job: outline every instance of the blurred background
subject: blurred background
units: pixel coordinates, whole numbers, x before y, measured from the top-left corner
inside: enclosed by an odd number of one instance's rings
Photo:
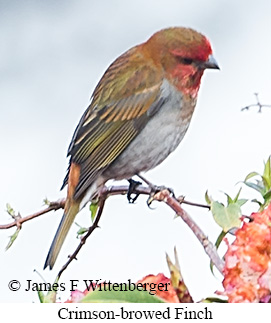
[[[256,101],[253,92],[259,92],[261,103],[271,104],[271,2],[267,0],[252,1],[178,0],[127,1],[123,0],[31,1],[1,1],[0,6],[0,144],[1,149],[0,168],[0,224],[12,222],[5,210],[7,202],[24,217],[42,209],[44,197],[52,201],[65,196],[65,191],[59,191],[68,163],[66,152],[74,130],[89,101],[93,89],[107,67],[115,58],[131,47],[146,40],[156,31],[169,26],[184,26],[191,27],[205,34],[210,40],[221,71],[206,71],[202,81],[197,107],[187,134],[180,146],[164,163],[146,175],[151,182],[172,187],[177,195],[185,195],[187,200],[203,203],[206,189],[213,198],[225,201],[224,191],[231,195],[237,194],[241,182],[250,171],[263,171],[263,162],[271,154],[270,133],[271,108],[257,114],[257,107],[241,113],[241,108]],[[128,204],[125,195],[108,199],[100,224],[100,229],[95,230],[78,256],[78,261],[74,261],[64,273],[61,280],[68,288],[70,279],[80,279],[79,289],[84,289],[83,279],[98,279],[124,283],[129,279],[135,282],[148,274],[157,274],[161,272],[169,276],[165,252],[173,259],[173,251],[176,246],[184,279],[195,301],[211,295],[217,290],[221,290],[221,276],[216,272],[213,276],[209,267],[209,260],[202,247],[181,219],[175,219],[173,211],[161,203],[155,203],[153,211],[146,206],[146,196],[141,196],[134,205]],[[73,225],[53,271],[42,271],[45,259],[63,211],[57,211],[42,216],[24,224],[19,236],[12,247],[6,253],[5,248],[15,228],[0,231],[0,302],[39,302],[36,292],[25,291],[28,279],[38,283],[43,282],[34,270],[38,271],[47,282],[53,282],[59,270],[79,242],[76,238],[77,226]],[[220,231],[207,210],[183,206],[200,226],[213,243]],[[76,218],[76,222],[83,226],[90,226],[90,213],[86,207]],[[13,279],[20,280],[22,287],[18,292],[8,290],[8,282]],[[248,214],[257,209],[257,205],[249,202],[243,210]],[[241,197],[256,197],[254,192],[244,188]],[[61,302],[66,300],[70,293],[68,289],[59,294]]]

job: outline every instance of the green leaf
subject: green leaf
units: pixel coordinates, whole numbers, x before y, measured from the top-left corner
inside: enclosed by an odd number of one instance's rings
[[[254,202],[258,203],[260,207],[259,211],[261,211],[270,203],[271,199],[271,156],[270,156],[264,164],[264,168],[263,175],[261,175],[255,172],[248,174],[245,180],[244,184],[245,184],[249,187],[256,190],[257,191],[261,194],[265,202],[261,202],[256,199],[253,199],[252,202]],[[247,181],[248,179],[253,177],[254,176],[260,176],[261,180],[255,180],[255,182],[249,182]]]
[[[88,231],[88,228],[82,227],[81,226],[77,232],[77,238],[82,235]]]
[[[37,291],[39,299],[41,303],[55,303],[56,301],[57,292],[57,288],[52,287],[52,290],[47,292],[46,296],[42,291]],[[57,277],[52,285],[53,286],[55,285],[53,284],[58,284],[59,278],[60,277]]]
[[[238,192],[233,200],[234,203],[237,202],[241,192],[242,188],[241,186]]]
[[[37,291],[39,300],[40,300],[40,303],[46,303],[44,301],[45,297],[44,293],[41,291]]]
[[[128,284],[125,284],[127,287],[126,291],[124,291],[125,287],[121,292],[121,287],[119,284],[118,288],[114,288],[115,291],[96,290],[87,294],[81,301],[83,303],[164,303],[162,299],[159,298],[154,295],[150,295],[148,291],[130,290],[128,288]]]
[[[263,197],[266,203],[267,202],[271,199],[271,190],[269,190],[266,194],[265,193]]]
[[[251,202],[257,203],[261,208],[263,205],[264,204],[256,199],[252,199]]]
[[[42,299],[40,296],[39,294],[39,297],[40,301],[43,303],[54,303],[56,302],[56,298],[57,292],[53,290],[51,291],[49,291],[46,295],[42,295]],[[39,291],[38,294],[40,293]]]
[[[79,228],[77,232],[77,238],[82,235],[89,230],[87,229],[89,228],[83,227],[77,223],[75,221],[75,226],[76,224]]]
[[[208,195],[208,189],[205,193],[205,200],[208,205],[211,205],[212,201],[211,197]]]
[[[167,253],[166,255],[166,259],[167,263],[170,273],[170,277],[171,283],[173,288],[178,288],[180,281],[184,280],[183,279],[181,274],[179,262],[176,248],[175,246],[174,250],[175,260],[175,264],[173,264]]]
[[[15,212],[15,211],[8,202],[6,205],[6,210],[9,215],[13,218],[15,218],[16,217]]]
[[[263,175],[261,175],[255,172],[248,174],[244,182],[247,186],[258,191],[264,198],[266,203],[267,202],[269,201],[269,192],[271,188],[271,157],[270,155],[267,161],[264,165],[264,170]],[[256,183],[246,181],[250,178],[254,177],[255,176],[260,176],[262,180],[256,180]],[[266,198],[267,195],[267,200]]]
[[[98,201],[96,202],[92,201],[89,208],[90,208],[91,214],[91,218],[92,222],[93,222],[96,216],[99,205]]]
[[[217,249],[218,249],[226,234],[226,232],[222,231],[221,232],[218,237],[215,243],[216,250]]]
[[[263,186],[265,189],[263,192],[263,195],[266,191],[267,190],[268,190],[269,185],[268,184],[268,183],[264,177],[262,177],[262,180]]]
[[[207,298],[202,300],[201,302],[204,303],[228,303],[228,301],[223,299],[221,299],[217,297],[209,297]]]
[[[180,268],[176,247],[174,247],[174,250],[175,264],[173,263],[167,254],[166,255],[166,259],[170,273],[170,283],[173,288],[174,288],[180,302],[193,302],[192,298],[188,289],[183,279]]]
[[[215,201],[211,203],[211,210],[213,214],[214,218],[218,225],[222,228],[224,232],[226,232],[235,227],[239,227],[241,223],[240,216],[241,218],[241,211],[240,206],[236,203],[229,204],[226,208],[222,203]]]
[[[248,200],[249,199],[240,199],[236,201],[236,204],[240,205],[238,206],[240,207],[245,204]]]
[[[265,164],[264,171],[262,178],[264,183],[265,183],[266,188],[268,191],[271,187],[271,161],[270,163],[271,156],[270,156]]]
[[[253,172],[249,173],[246,177],[244,181],[245,182],[249,179],[256,176],[259,176],[260,174],[256,172]]]
[[[227,193],[223,193],[227,196],[227,204],[229,204],[227,205],[236,203],[240,206],[241,206],[248,201],[244,199],[242,199],[238,200],[242,189],[241,187],[238,192],[234,198],[232,199]]]
[[[20,232],[20,228],[17,228],[15,232],[10,238],[8,245],[6,247],[6,251],[10,248],[18,236],[19,232]]]
[[[228,232],[225,232],[222,230],[217,239],[215,243],[215,244],[216,249],[218,249],[220,245],[223,240],[223,239],[227,233]],[[210,269],[212,273],[213,274],[214,274],[213,269],[213,263],[214,262],[210,261]]]
[[[50,202],[47,197],[43,200],[43,204],[47,206],[50,206]]]
[[[244,182],[247,186],[251,188],[256,190],[257,191],[261,193],[262,196],[265,192],[265,190],[264,190],[262,185],[257,184],[250,182]],[[259,181],[258,182],[259,184]]]
[[[224,193],[227,197],[227,203],[228,205],[233,203],[233,201],[231,197],[226,193]]]

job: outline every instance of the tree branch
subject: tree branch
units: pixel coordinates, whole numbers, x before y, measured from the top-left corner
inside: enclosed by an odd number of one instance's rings
[[[255,107],[259,107],[259,108],[258,112],[260,113],[262,112],[262,108],[267,107],[267,108],[271,108],[271,105],[261,104],[261,103],[259,99],[258,93],[254,93],[257,102],[255,104],[251,104],[241,109],[241,111],[248,110],[250,109],[248,108]]]
[[[152,196],[152,200],[163,201],[175,211],[183,220],[190,228],[196,236],[202,245],[205,251],[213,263],[221,273],[223,272],[224,262],[220,258],[216,250],[216,249],[196,223],[191,218],[186,211],[181,208],[181,203],[187,204],[199,207],[208,208],[210,207],[207,205],[199,204],[185,201],[184,197],[177,199],[171,196],[169,190],[164,190],[159,192]],[[59,278],[63,272],[77,255],[82,247],[85,243],[87,239],[91,234],[98,226],[99,221],[103,210],[106,198],[112,195],[124,195],[128,193],[129,186],[114,186],[108,187],[104,186],[99,193],[99,210],[97,215],[93,224],[89,229],[87,233],[82,237],[80,242],[77,248],[73,254],[69,258],[69,259],[59,272],[58,277]],[[143,186],[139,185],[134,191],[135,194],[139,194],[150,195],[152,190],[148,187]]]
[[[222,275],[223,274],[224,262],[225,261],[221,260],[213,244],[209,241],[207,237],[197,224],[193,220],[186,211],[182,208],[180,203],[178,200],[171,196],[169,190],[164,190],[157,193],[153,196],[153,199],[159,201],[163,201],[175,211],[177,215],[181,217],[184,222],[188,225],[202,245],[205,251],[213,263]]]
[[[58,274],[58,280],[62,274],[73,260],[77,258],[76,257],[82,247],[85,243],[87,239],[91,234],[98,226],[104,207],[106,198],[106,196],[102,196],[99,200],[99,207],[98,212],[92,225],[84,236],[82,236],[79,244],[75,251],[74,251],[72,255],[70,255],[68,260],[65,264],[61,269]]]
[[[166,189],[152,195],[152,188],[141,185],[135,188],[134,193],[141,195],[141,194],[151,196],[151,201],[155,200],[164,202],[177,213],[190,228],[196,236],[202,245],[205,251],[213,263],[222,274],[224,263],[218,255],[216,249],[196,223],[192,219],[185,210],[182,209],[181,204],[185,204],[210,209],[208,205],[201,204],[187,201],[183,196],[177,199],[171,195],[171,193]],[[108,187],[104,186],[99,193],[99,209],[92,226],[90,226],[86,234],[82,236],[78,246],[64,266],[61,269],[58,274],[58,279],[69,265],[76,257],[88,238],[97,227],[103,211],[106,199],[110,196],[117,195],[126,195],[130,186],[124,185],[122,186],[112,186]],[[15,226],[19,227],[21,224],[34,218],[49,212],[64,208],[65,203],[65,199],[54,202],[51,202],[47,208],[28,216],[19,218],[11,223],[3,225],[0,225],[0,229],[7,229]],[[150,199],[148,199],[149,203]]]
[[[65,202],[65,198],[54,202],[51,202],[47,208],[35,213],[34,214],[23,217],[17,217],[16,220],[8,224],[0,225],[0,229],[8,229],[15,226],[20,227],[22,224],[23,223],[33,219],[42,215],[48,213],[52,211],[55,211],[59,209],[64,209]]]
[[[19,217],[14,221],[10,223],[6,224],[0,225],[0,229],[8,229],[13,227],[20,226],[25,222],[26,222],[42,215],[60,209],[64,209],[66,199],[59,199],[61,200],[50,202],[48,207],[42,210],[30,215],[23,217]],[[104,186],[100,192],[101,196],[103,195],[107,196],[116,195],[126,195],[130,186],[124,185],[122,186],[112,186],[108,187]],[[140,195],[151,195],[151,188],[140,185],[133,192]],[[180,203],[185,204],[210,209],[210,205],[201,204],[185,200],[182,196]]]

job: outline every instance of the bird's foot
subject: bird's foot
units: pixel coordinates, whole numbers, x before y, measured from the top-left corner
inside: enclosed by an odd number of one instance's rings
[[[127,194],[127,198],[129,202],[130,203],[134,203],[137,199],[139,195],[139,194],[135,192],[136,188],[143,183],[140,183],[142,182],[136,181],[131,178],[132,179],[128,179],[129,185],[130,183]],[[132,194],[134,194],[136,195],[132,197]]]
[[[159,186],[153,185],[151,188],[151,192],[148,199],[147,200],[147,204],[149,208],[151,204],[155,199],[155,195],[158,194],[158,193],[166,190],[167,191],[175,198],[175,195],[173,189],[165,186],[163,185]]]
[[[140,174],[137,174],[137,176],[149,186],[151,190],[149,197],[147,201],[147,204],[149,208],[154,199],[154,196],[158,193],[164,190],[165,190],[169,191],[171,195],[175,198],[175,196],[174,192],[172,188],[169,188],[165,186],[164,185],[160,186],[155,185],[149,181],[144,177]]]

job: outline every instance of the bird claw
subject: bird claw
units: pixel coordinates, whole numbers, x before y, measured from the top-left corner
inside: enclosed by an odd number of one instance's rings
[[[156,194],[151,193],[148,198],[147,201],[147,206],[151,209],[155,209],[151,207],[151,203],[152,203],[154,199],[154,195]]]
[[[131,178],[132,179],[128,179],[128,181],[130,184],[128,189],[127,196],[128,202],[132,204],[133,202],[134,204],[137,199],[139,195],[138,193],[135,193],[136,188],[143,183],[140,183],[142,182],[136,181]],[[132,194],[135,194],[134,198],[133,196],[132,198]]]
[[[172,196],[172,197],[176,198],[174,192],[175,191],[171,188],[167,187],[163,185],[160,186],[152,185],[151,190],[154,195],[157,193],[161,192],[161,191],[165,190],[169,191]]]
[[[147,204],[149,208],[154,209],[150,207],[150,206],[154,199],[154,196],[158,193],[164,190],[170,191],[169,192],[172,196],[172,197],[176,199],[176,197],[172,188],[169,188],[165,186],[158,186],[153,184],[140,174],[138,172],[137,176],[147,184],[151,191],[149,196],[147,200]]]
[[[155,195],[160,192],[164,190],[165,190],[169,191],[173,198],[176,198],[174,192],[172,188],[168,188],[168,187],[161,185],[163,186],[150,185],[151,191],[151,192],[148,199],[147,200],[147,204],[149,208],[154,209],[150,207],[151,204],[154,200]]]

